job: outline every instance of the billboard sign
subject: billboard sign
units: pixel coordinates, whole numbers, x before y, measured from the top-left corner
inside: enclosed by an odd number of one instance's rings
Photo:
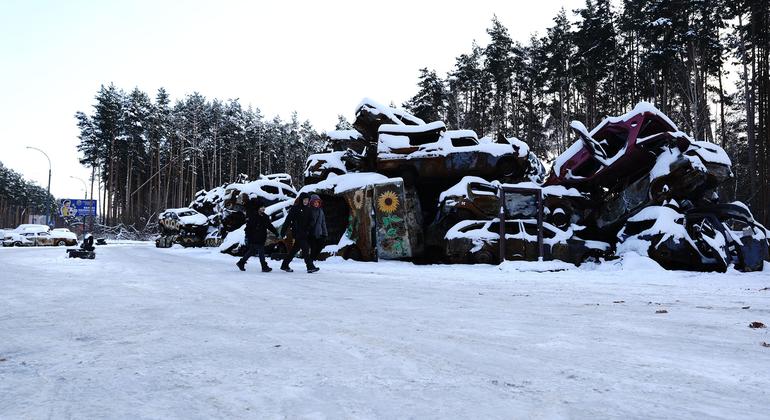
[[[59,214],[63,217],[73,217],[96,216],[97,200],[75,199],[60,199],[58,202]]]

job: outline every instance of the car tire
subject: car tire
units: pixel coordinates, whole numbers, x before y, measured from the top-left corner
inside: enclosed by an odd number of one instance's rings
[[[13,241],[12,246],[18,247],[21,247],[22,245],[22,243],[18,241],[14,242]]]
[[[482,250],[477,252],[476,252],[471,255],[471,261],[475,264],[494,264],[498,262],[494,255],[490,252],[486,250]]]
[[[509,177],[513,176],[517,168],[514,160],[510,159],[505,159],[500,161],[497,165],[496,171],[498,176],[502,178]]]
[[[60,240],[56,242],[56,246],[66,246],[66,242],[62,240]]]

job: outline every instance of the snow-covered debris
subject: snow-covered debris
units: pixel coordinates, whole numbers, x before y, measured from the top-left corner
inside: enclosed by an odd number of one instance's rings
[[[350,190],[362,188],[369,185],[374,185],[395,182],[400,182],[401,178],[389,178],[383,175],[376,173],[349,173],[324,180],[315,184],[307,185],[300,190],[300,193],[305,192],[313,192],[323,190],[333,191],[334,194],[340,194]]]
[[[705,162],[718,164],[730,167],[732,164],[729,157],[722,147],[710,142],[704,141],[693,141],[689,149],[695,153]]]
[[[418,133],[437,130],[446,130],[445,124],[441,121],[436,121],[427,124],[413,125],[407,125],[385,124],[380,125],[379,130],[380,133],[401,133],[405,134],[412,133]]]
[[[206,225],[208,221],[207,217],[191,208],[174,208],[170,209],[167,209],[159,215],[159,219],[164,219],[162,218],[168,217],[167,213],[172,213],[176,215],[180,224],[187,225]]]
[[[402,125],[423,125],[425,122],[402,109],[395,108],[383,105],[369,98],[364,98],[357,106],[355,111],[357,115],[361,109],[365,109],[374,115],[383,115],[390,120],[393,124]]]
[[[690,165],[695,169],[703,172],[707,172],[707,169],[701,160],[695,157],[686,155],[680,152],[679,149],[673,148],[666,148],[657,158],[655,164],[649,173],[650,181],[669,175],[673,164],[679,160],[688,160]]]
[[[362,138],[361,133],[353,129],[347,130],[334,130],[326,132],[327,137],[331,140],[338,141],[357,140]]]
[[[318,153],[314,154],[308,157],[304,174],[306,178],[316,176],[320,177],[323,173],[334,172],[344,173],[348,172],[346,167],[342,159],[346,152],[342,151],[332,151],[334,152]]]

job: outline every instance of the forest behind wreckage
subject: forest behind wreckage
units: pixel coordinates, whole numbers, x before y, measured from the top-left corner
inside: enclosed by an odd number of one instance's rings
[[[420,69],[418,91],[403,107],[426,121],[444,120],[449,129],[468,128],[486,136],[507,135],[524,140],[543,161],[551,161],[574,141],[567,124],[578,119],[590,128],[607,115],[620,115],[642,100],[652,102],[686,132],[724,147],[733,162],[734,179],[721,186],[720,194],[726,201],[743,200],[750,205],[757,220],[768,225],[770,202],[770,182],[767,171],[770,154],[770,0],[742,1],[624,1],[619,5],[613,2],[587,0],[585,8],[557,13],[551,26],[523,43],[513,40],[504,24],[493,17],[485,45],[471,43],[455,60],[454,68],[443,78],[428,68]],[[300,181],[306,157],[322,149],[324,136],[294,114],[289,121],[263,116],[258,109],[242,107],[238,100],[208,99],[196,92],[173,103],[167,91],[160,89],[153,100],[138,88],[128,93],[111,84],[100,89],[92,113],[77,112],[83,164],[93,169],[104,224],[148,225],[163,208],[186,206],[195,192],[234,181],[241,172],[256,180],[259,173],[285,172]],[[336,129],[350,128],[341,114]]]

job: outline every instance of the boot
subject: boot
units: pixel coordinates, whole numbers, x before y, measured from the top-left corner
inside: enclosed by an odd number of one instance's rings
[[[236,264],[240,271],[245,271],[245,263],[241,260],[239,260]]]
[[[281,267],[281,271],[282,270],[286,272],[290,272],[289,273],[293,272],[293,271],[290,267],[282,265]]]
[[[309,273],[314,273],[319,271],[320,269],[317,267],[310,267],[312,268],[308,268],[307,271]]]
[[[272,270],[273,269],[269,267],[267,263],[263,261],[262,264],[262,272],[271,272]]]

